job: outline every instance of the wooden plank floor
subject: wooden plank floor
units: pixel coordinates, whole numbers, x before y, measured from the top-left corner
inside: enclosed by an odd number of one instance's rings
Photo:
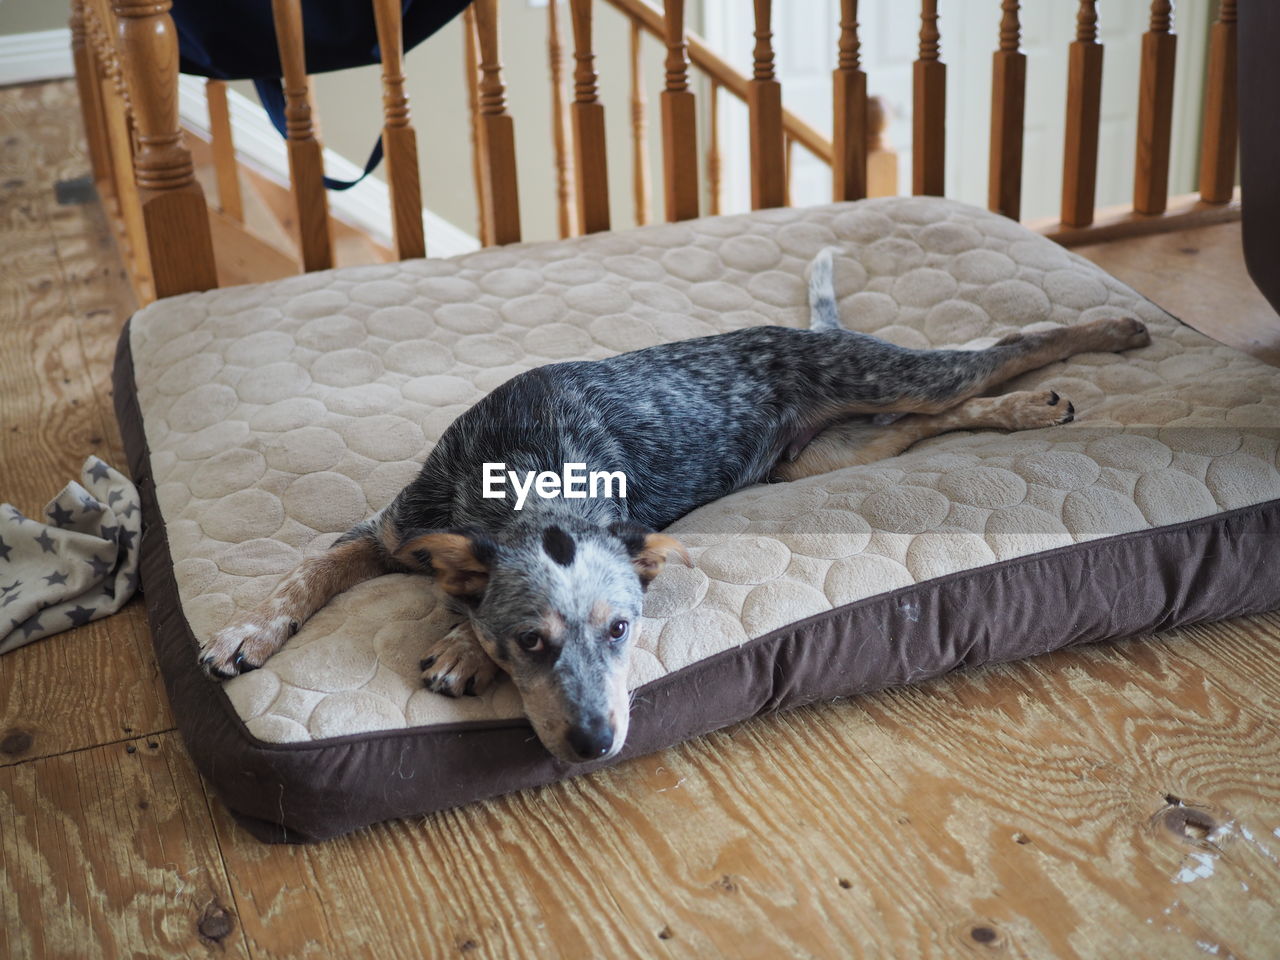
[[[754,721],[596,775],[417,820],[381,825],[321,846],[264,847],[239,830],[200,781],[175,734],[137,600],[115,617],[0,656],[0,957],[710,957],[952,957],[987,954],[1032,957],[1275,957],[1280,943],[1280,615],[1273,614],[1075,650]],[[107,379],[115,336],[131,304],[98,206],[57,203],[52,185],[87,170],[68,84],[0,90],[0,496],[34,513],[93,452],[122,465]],[[1280,323],[1242,283],[1230,226],[1168,240],[1178,258],[1117,243],[1088,252],[1201,329],[1232,316],[1231,337],[1262,354],[1280,347]]]

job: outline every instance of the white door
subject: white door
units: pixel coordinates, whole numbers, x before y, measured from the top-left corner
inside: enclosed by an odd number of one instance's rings
[[[991,54],[997,46],[1000,11],[999,0],[938,0],[942,58],[948,65],[947,118],[947,194],[975,205],[986,206],[991,84]],[[1068,44],[1074,39],[1077,0],[1027,0],[1022,9],[1023,47],[1028,63],[1022,217],[1027,220],[1057,216],[1060,200]],[[1097,205],[1104,207],[1131,202],[1141,37],[1149,22],[1147,0],[1099,0],[1100,39],[1105,45]],[[773,5],[774,48],[786,106],[829,135],[831,128],[831,73],[835,66],[840,0],[781,0]],[[861,55],[870,93],[884,97],[893,114],[887,138],[900,154],[900,190],[910,192],[912,64],[917,55],[920,4],[903,0],[863,0],[859,4]],[[1179,35],[1171,181],[1172,193],[1194,191],[1198,159],[1199,115],[1211,0],[1185,0],[1177,5],[1175,28]],[[744,0],[705,0],[703,28],[710,44],[740,70],[749,74],[754,43],[752,5]],[[725,212],[749,208],[749,166],[745,107],[725,95],[721,112],[721,140],[725,166]],[[825,203],[830,199],[830,170],[797,145],[791,194],[794,205]]]

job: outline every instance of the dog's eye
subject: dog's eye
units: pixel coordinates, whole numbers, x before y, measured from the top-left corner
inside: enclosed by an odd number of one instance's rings
[[[530,652],[536,652],[542,648],[544,641],[543,635],[536,631],[527,631],[517,635],[515,639],[518,645],[523,649]]]
[[[609,631],[609,636],[612,640],[617,641],[622,640],[627,634],[629,627],[629,623],[624,619],[616,619],[611,625]]]

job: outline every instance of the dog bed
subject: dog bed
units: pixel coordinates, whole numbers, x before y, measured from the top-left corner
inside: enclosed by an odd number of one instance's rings
[[[217,685],[196,669],[197,643],[264,597],[282,574],[394,497],[453,418],[517,371],[565,358],[597,358],[651,344],[761,324],[807,325],[805,266],[824,245],[839,247],[834,276],[844,324],[906,346],[985,346],[1010,330],[1133,315],[1149,325],[1152,345],[1123,355],[1085,354],[1026,375],[1004,389],[1054,388],[1076,403],[1075,424],[1018,434],[958,433],[933,439],[896,458],[787,484],[758,485],[696,510],[669,529],[688,545],[694,565],[670,564],[649,590],[629,684],[637,692],[624,760],[767,711],[929,678],[958,667],[1026,657],[1064,646],[1280,606],[1280,371],[1199,335],[1092,264],[1002,217],[942,199],[892,198],[800,210],[781,209],[373,267],[351,268],[161,300],[134,315],[121,339],[116,368],[117,411],[144,504],[143,581],[156,646],[174,712],[192,756],[231,811],[262,840],[324,839],[379,820],[428,812],[587,771],[555,761],[532,735],[509,682],[480,698],[448,699],[422,689],[417,666],[427,639],[448,626],[444,610],[423,578],[389,575],[350,590],[321,611],[262,669]]]

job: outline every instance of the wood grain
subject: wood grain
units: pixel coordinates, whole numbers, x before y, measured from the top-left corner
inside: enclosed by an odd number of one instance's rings
[[[301,0],[271,0],[278,48],[282,66],[290,179],[296,211],[298,239],[304,271],[327,270],[333,266],[332,245],[327,198],[323,181],[323,149],[314,129],[312,99],[306,73]]]
[[[651,194],[652,190],[648,158],[648,100],[645,92],[642,56],[642,33],[638,24],[631,22],[629,32],[629,55],[628,59],[630,90],[631,142],[633,213],[636,226],[647,225],[650,221]],[[663,118],[665,138],[665,111]]]
[[[715,51],[696,33],[686,31],[687,52],[692,65],[743,103],[747,99],[750,80],[732,66]],[[783,125],[787,133],[828,164],[832,162],[832,143],[822,133],[794,112],[782,108]],[[660,39],[665,38],[665,26],[662,11],[648,0],[609,0],[610,5],[641,24],[651,34]]]
[[[604,106],[599,102],[592,35],[592,0],[570,0],[575,62],[574,81],[575,96],[570,108],[574,143],[574,171],[577,187],[578,233],[586,234],[610,229],[609,191],[604,116]]]
[[[505,88],[502,79],[497,0],[476,0],[473,6],[478,40],[480,78],[478,88],[480,166],[484,199],[482,207],[488,220],[487,233],[492,243],[500,245],[520,241],[521,233],[513,118],[507,113]]]
[[[1095,262],[1196,329],[1216,339],[1280,367],[1280,319],[1250,278],[1242,260],[1241,223],[1235,222],[1076,246],[1073,251]]]
[[[913,172],[912,193],[918,195],[943,195],[945,191],[946,66],[940,59],[940,36],[937,24],[937,0],[922,0],[918,58],[913,65]]]
[[[1199,186],[1202,200],[1219,204],[1231,198],[1236,178],[1236,162],[1238,131],[1237,46],[1236,0],[1220,0],[1218,17],[1211,30],[1205,97]]]
[[[79,127],[75,88],[66,83],[0,90],[0,246],[0,489],[4,498],[34,516],[65,483],[78,477],[84,458],[91,452],[122,468],[124,459],[111,408],[110,372],[116,335],[134,305],[110,229],[98,206],[59,206],[51,192],[56,177],[84,175],[90,169]],[[22,648],[0,660],[0,766],[173,726],[155,666],[141,604],[135,601],[115,616]]]
[[[1026,56],[1019,49],[1020,35],[1019,0],[1003,0],[999,47],[993,56],[992,100],[989,163],[988,207],[1016,221],[1020,219],[1026,75]]]
[[[699,191],[697,121],[695,95],[688,87],[688,63],[683,0],[666,0],[664,21],[667,53],[665,64],[665,85],[661,97],[665,214],[667,221],[695,218],[699,213]]]
[[[210,289],[218,283],[203,191],[195,179],[190,154],[184,145],[178,117],[178,37],[169,12],[170,0],[112,0],[122,67],[127,80],[136,148],[132,162],[150,259],[150,278],[157,298]]]
[[[233,894],[224,872],[201,784],[180,743],[173,734],[160,734],[0,769],[0,850],[5,868],[0,874],[0,954],[8,958],[95,958],[248,957],[250,953],[236,919]]]
[[[1089,226],[1094,220],[1103,64],[1103,45],[1097,42],[1097,19],[1096,0],[1079,0],[1076,39],[1069,45],[1068,64],[1068,88],[1065,124],[1063,189],[1060,221],[1064,226],[1076,228]]]
[[[209,116],[213,166],[216,174],[218,193],[218,205],[222,213],[234,221],[243,222],[244,218],[243,202],[239,180],[239,170],[232,134],[226,86],[225,82],[217,80],[207,80],[205,87]]]
[[[1141,59],[1135,164],[1134,211],[1143,214],[1159,214],[1165,210],[1168,199],[1168,184],[1177,39],[1172,30],[1172,3],[1168,0],[1152,0],[1149,30],[1143,34]]]
[[[1223,204],[1204,203],[1197,193],[1170,197],[1164,209],[1159,214],[1143,214],[1126,205],[1097,209],[1089,226],[1075,228],[1051,219],[1031,221],[1024,224],[1064,246],[1070,247],[1160,233],[1178,232],[1211,225],[1239,221],[1241,217],[1241,203],[1238,190],[1233,199]]]
[[[786,206],[786,166],[781,84],[775,78],[771,23],[771,0],[754,0],[755,45],[752,77],[747,86],[746,102],[748,107],[751,190],[751,209]]]
[[[95,183],[106,184],[110,182],[110,156],[106,140],[105,121],[98,89],[99,70],[92,44],[88,44],[86,33],[85,0],[72,0],[70,26],[73,57],[80,109]]]
[[[1280,725],[1280,614],[1266,614],[956,673],[918,685],[757,719],[601,773],[429,817],[383,825],[316,847],[268,847],[250,839],[203,790],[175,734],[139,738],[122,724],[167,721],[162,690],[135,644],[141,609],[136,603],[120,615],[0,656],[0,710],[39,720],[33,749],[0,765],[0,957],[210,956],[419,958],[424,956],[953,957],[987,953],[1037,957],[1269,957],[1280,922],[1280,771],[1274,760]],[[60,176],[89,169],[83,145],[54,138],[51,116],[79,137],[72,87],[60,103],[44,95],[15,110],[12,90],[0,90],[0,414],[0,487],[39,504],[89,450],[118,451],[104,404],[114,333],[131,308],[105,222],[94,206],[57,207],[42,158],[61,155]],[[1253,316],[1261,296],[1244,288],[1237,223],[1080,249],[1190,322],[1231,340],[1230,318]]]
[[[868,154],[869,133],[866,75],[860,68],[857,14],[857,0],[842,0],[837,66],[833,73],[833,200],[837,202],[861,199],[867,196]]]
[[[565,58],[559,18],[559,0],[549,0],[548,5],[548,56],[552,109],[552,139],[555,167],[557,224],[560,238],[573,236],[577,225],[576,200],[572,186],[574,180],[573,157],[569,147],[569,113],[565,88]]]
[[[426,256],[423,222],[419,164],[416,133],[411,123],[409,101],[405,88],[402,18],[401,5],[395,0],[374,0],[375,19],[382,65],[384,122],[382,137],[390,196],[394,242],[399,260]]]

